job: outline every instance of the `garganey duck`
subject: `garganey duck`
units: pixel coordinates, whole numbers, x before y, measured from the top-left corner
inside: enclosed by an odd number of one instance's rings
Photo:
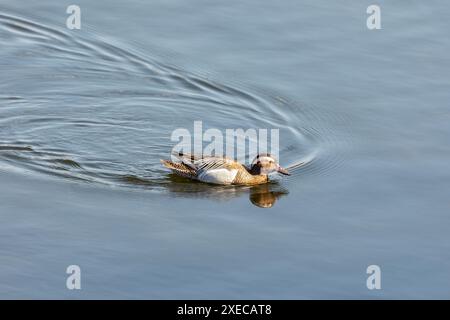
[[[175,162],[167,160],[161,160],[162,164],[166,167],[170,169],[177,175],[207,183],[223,185],[257,185],[269,182],[269,174],[277,172],[286,175],[290,175],[287,170],[281,167],[273,156],[269,154],[260,154],[255,158],[250,167],[247,167],[234,160],[224,157],[205,156],[200,157],[193,155],[180,153],[175,155],[181,162]]]

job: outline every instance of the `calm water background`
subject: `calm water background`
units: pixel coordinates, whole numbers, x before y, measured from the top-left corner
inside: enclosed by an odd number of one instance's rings
[[[365,11],[371,1],[263,1],[150,1],[77,1],[82,11],[82,30],[65,29],[66,8],[72,1],[1,1],[0,15],[0,298],[450,298],[450,150],[448,142],[450,134],[450,36],[450,5],[443,1],[381,1],[383,30],[368,31]],[[206,128],[280,128],[282,165],[304,164],[287,181],[267,188],[212,188],[171,177],[161,167],[158,159],[167,157],[172,147],[170,132],[179,127],[192,128],[194,120],[202,120]],[[74,263],[82,268],[82,291],[67,291],[65,268]],[[382,268],[382,291],[369,291],[366,287],[366,268],[373,263]],[[275,203],[269,210],[254,206],[267,198]]]

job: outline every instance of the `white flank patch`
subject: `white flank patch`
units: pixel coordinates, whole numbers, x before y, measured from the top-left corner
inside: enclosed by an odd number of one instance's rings
[[[207,171],[200,174],[198,178],[201,181],[214,184],[231,184],[236,176],[236,175],[238,171],[237,169],[230,170],[222,168],[221,169],[217,169],[207,170]]]

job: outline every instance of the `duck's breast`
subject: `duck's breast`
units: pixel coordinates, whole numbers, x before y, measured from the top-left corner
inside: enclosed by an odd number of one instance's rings
[[[234,180],[237,174],[238,170],[237,169],[233,169],[219,168],[221,169],[216,169],[208,170],[199,174],[198,177],[199,180],[205,182],[215,184],[231,184]]]

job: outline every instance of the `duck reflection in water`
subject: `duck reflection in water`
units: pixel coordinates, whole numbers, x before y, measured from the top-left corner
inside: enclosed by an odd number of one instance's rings
[[[270,183],[253,186],[222,186],[210,185],[199,182],[193,182],[185,178],[180,177],[174,174],[169,174],[167,184],[165,184],[165,188],[170,192],[182,197],[195,198],[203,198],[214,199],[220,201],[225,201],[248,194],[250,202],[254,205],[261,208],[269,208],[273,207],[276,201],[290,192],[278,183]]]
[[[277,200],[283,196],[288,194],[287,190],[278,185],[272,184],[267,184],[263,185],[260,185],[250,188],[250,194],[249,198],[252,204],[259,207],[264,208],[270,208],[274,205]]]

